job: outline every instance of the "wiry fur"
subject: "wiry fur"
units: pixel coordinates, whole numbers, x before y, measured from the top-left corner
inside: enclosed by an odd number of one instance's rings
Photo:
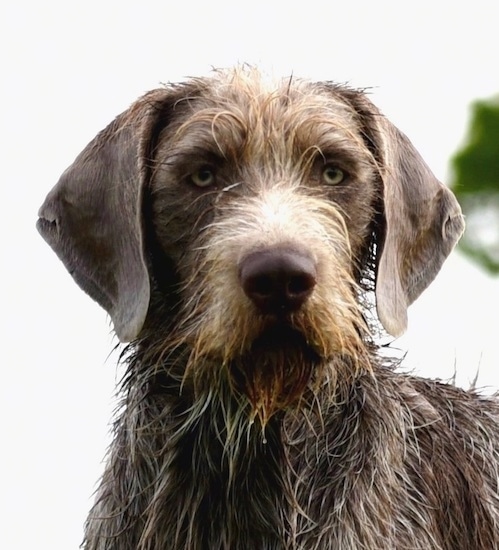
[[[130,198],[133,178],[141,179],[140,230],[150,294],[147,314],[126,354],[127,372],[122,385],[122,405],[96,501],[86,524],[85,550],[242,549],[442,550],[499,548],[499,407],[497,401],[441,383],[396,373],[394,364],[381,358],[370,334],[369,294],[375,277],[378,311],[386,329],[397,332],[404,323],[405,308],[429,283],[461,231],[460,214],[450,193],[436,183],[405,137],[388,124],[361,93],[329,84],[312,84],[295,80],[268,86],[254,70],[244,68],[149,93],[113,123],[89,148],[91,156],[115,138],[125,159],[122,135],[140,135],[138,173],[130,173],[124,194]],[[259,312],[240,286],[240,265],[252,254],[278,249],[305,254],[316,266],[316,285],[303,306],[284,317]],[[333,162],[349,175],[345,184],[331,185],[324,179],[324,166]],[[78,282],[110,311],[118,331],[128,331],[120,306],[106,306],[93,289]],[[196,186],[194,176],[208,167],[214,178],[207,187]],[[105,278],[104,289],[112,299],[114,286]],[[136,255],[125,258],[138,274]],[[41,213],[51,221],[54,202]],[[59,252],[67,265],[76,261]]]

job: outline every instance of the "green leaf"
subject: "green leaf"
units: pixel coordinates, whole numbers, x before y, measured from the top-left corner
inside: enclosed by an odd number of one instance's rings
[[[466,219],[467,228],[460,244],[461,250],[490,273],[499,274],[499,96],[487,101],[477,101],[472,106],[472,115],[467,144],[452,158],[454,176],[453,189],[463,209]]]

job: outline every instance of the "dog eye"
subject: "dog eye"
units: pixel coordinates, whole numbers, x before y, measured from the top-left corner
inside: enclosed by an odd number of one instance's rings
[[[192,174],[191,173],[190,179],[195,186],[202,188],[210,186],[215,183],[215,172],[209,167],[203,167],[198,170]]]
[[[333,165],[326,165],[323,170],[322,175],[323,181],[328,185],[336,185],[344,181],[346,177],[345,172],[339,168]]]

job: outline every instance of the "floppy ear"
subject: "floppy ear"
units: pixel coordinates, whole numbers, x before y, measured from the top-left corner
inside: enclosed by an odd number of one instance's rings
[[[395,337],[401,335],[407,327],[407,309],[431,283],[462,234],[464,227],[464,221],[459,204],[451,191],[438,181],[407,137],[385,118],[363,94],[358,92],[353,102],[360,117],[365,136],[379,166],[383,187],[384,233],[381,237],[377,254],[376,289],[376,304],[378,316],[386,331]]]
[[[383,129],[385,159],[383,169],[385,236],[378,261],[376,283],[376,299],[378,316],[386,330],[395,337],[401,335],[407,327],[407,309],[431,283],[464,231],[464,219],[459,205],[453,193],[445,186],[439,182],[406,136],[385,119],[379,119]]]
[[[121,342],[127,342],[137,337],[143,325],[149,305],[150,285],[143,240],[142,197],[148,174],[147,160],[150,155],[150,143],[164,107],[171,93],[167,89],[150,92],[121,115],[89,144],[64,173],[39,210],[38,230],[57,254],[80,287],[108,311]]]

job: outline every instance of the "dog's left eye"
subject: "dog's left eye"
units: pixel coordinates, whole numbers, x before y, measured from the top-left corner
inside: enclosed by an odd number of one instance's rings
[[[215,182],[215,172],[209,167],[202,167],[190,176],[190,180],[198,187],[202,188],[212,186]]]
[[[322,172],[322,177],[324,182],[328,185],[336,185],[344,181],[346,177],[345,172],[336,166],[332,165],[326,165]]]

